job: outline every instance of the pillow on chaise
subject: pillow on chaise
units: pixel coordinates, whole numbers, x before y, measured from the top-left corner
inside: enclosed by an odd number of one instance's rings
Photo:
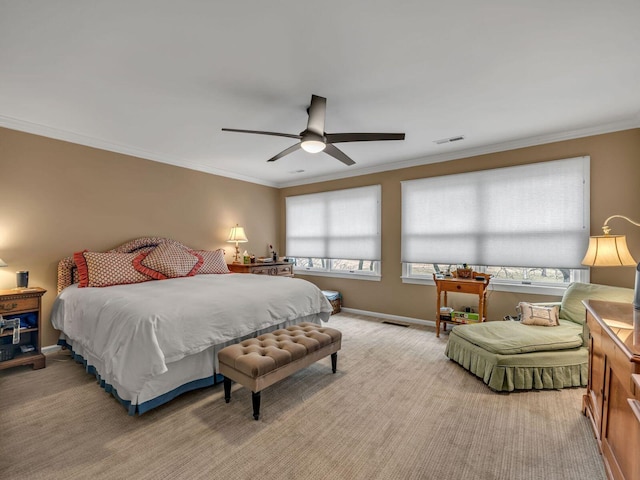
[[[525,302],[519,302],[517,309],[520,313],[521,317],[521,323],[525,325],[555,326],[559,326],[559,311],[558,306],[546,306],[536,305]]]

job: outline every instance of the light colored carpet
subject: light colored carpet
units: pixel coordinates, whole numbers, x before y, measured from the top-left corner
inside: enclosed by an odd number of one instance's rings
[[[342,350],[338,354],[338,372],[332,375],[329,357],[263,391],[260,421],[252,420],[251,392],[235,384],[230,404],[225,404],[221,385],[185,394],[170,403],[138,417],[128,417],[124,408],[95,384],[95,380],[63,352],[49,355],[46,369],[35,371],[26,366],[0,372],[0,478],[7,479],[256,479],[493,479],[516,480],[553,479],[605,479],[602,463],[588,420],[581,414],[581,389],[497,394],[443,355],[447,334],[437,339],[432,328],[387,325],[375,319],[342,313],[331,317],[329,325],[343,332]]]

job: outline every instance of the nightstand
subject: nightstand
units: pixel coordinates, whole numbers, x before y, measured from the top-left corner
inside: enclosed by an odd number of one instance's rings
[[[28,324],[28,328],[20,328],[20,335],[18,344],[13,344],[12,340],[13,334],[13,329],[4,330],[0,335],[0,346],[3,354],[0,358],[8,358],[0,362],[0,370],[21,365],[32,365],[34,369],[44,368],[46,364],[46,358],[41,352],[41,298],[47,290],[35,287],[31,288],[0,290],[0,314],[6,320],[19,318]],[[27,346],[33,347],[32,351],[23,351],[21,347],[27,350]]]
[[[283,262],[260,263],[242,264],[228,264],[229,270],[234,273],[245,273],[267,275],[293,277],[293,263]]]

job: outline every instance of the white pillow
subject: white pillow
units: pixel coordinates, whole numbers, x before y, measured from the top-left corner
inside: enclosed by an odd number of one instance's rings
[[[521,316],[521,323],[527,325],[554,326],[559,326],[559,311],[558,306],[542,306],[524,302],[520,302],[517,307],[517,309]]]

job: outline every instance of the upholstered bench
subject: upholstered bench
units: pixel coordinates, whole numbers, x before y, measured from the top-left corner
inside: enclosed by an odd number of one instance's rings
[[[253,413],[255,420],[259,420],[260,392],[265,388],[331,354],[332,372],[336,373],[337,363],[337,352],[341,347],[341,331],[305,322],[250,339],[225,347],[218,353],[219,371],[224,377],[225,402],[230,403],[231,381],[239,383],[252,391]]]

